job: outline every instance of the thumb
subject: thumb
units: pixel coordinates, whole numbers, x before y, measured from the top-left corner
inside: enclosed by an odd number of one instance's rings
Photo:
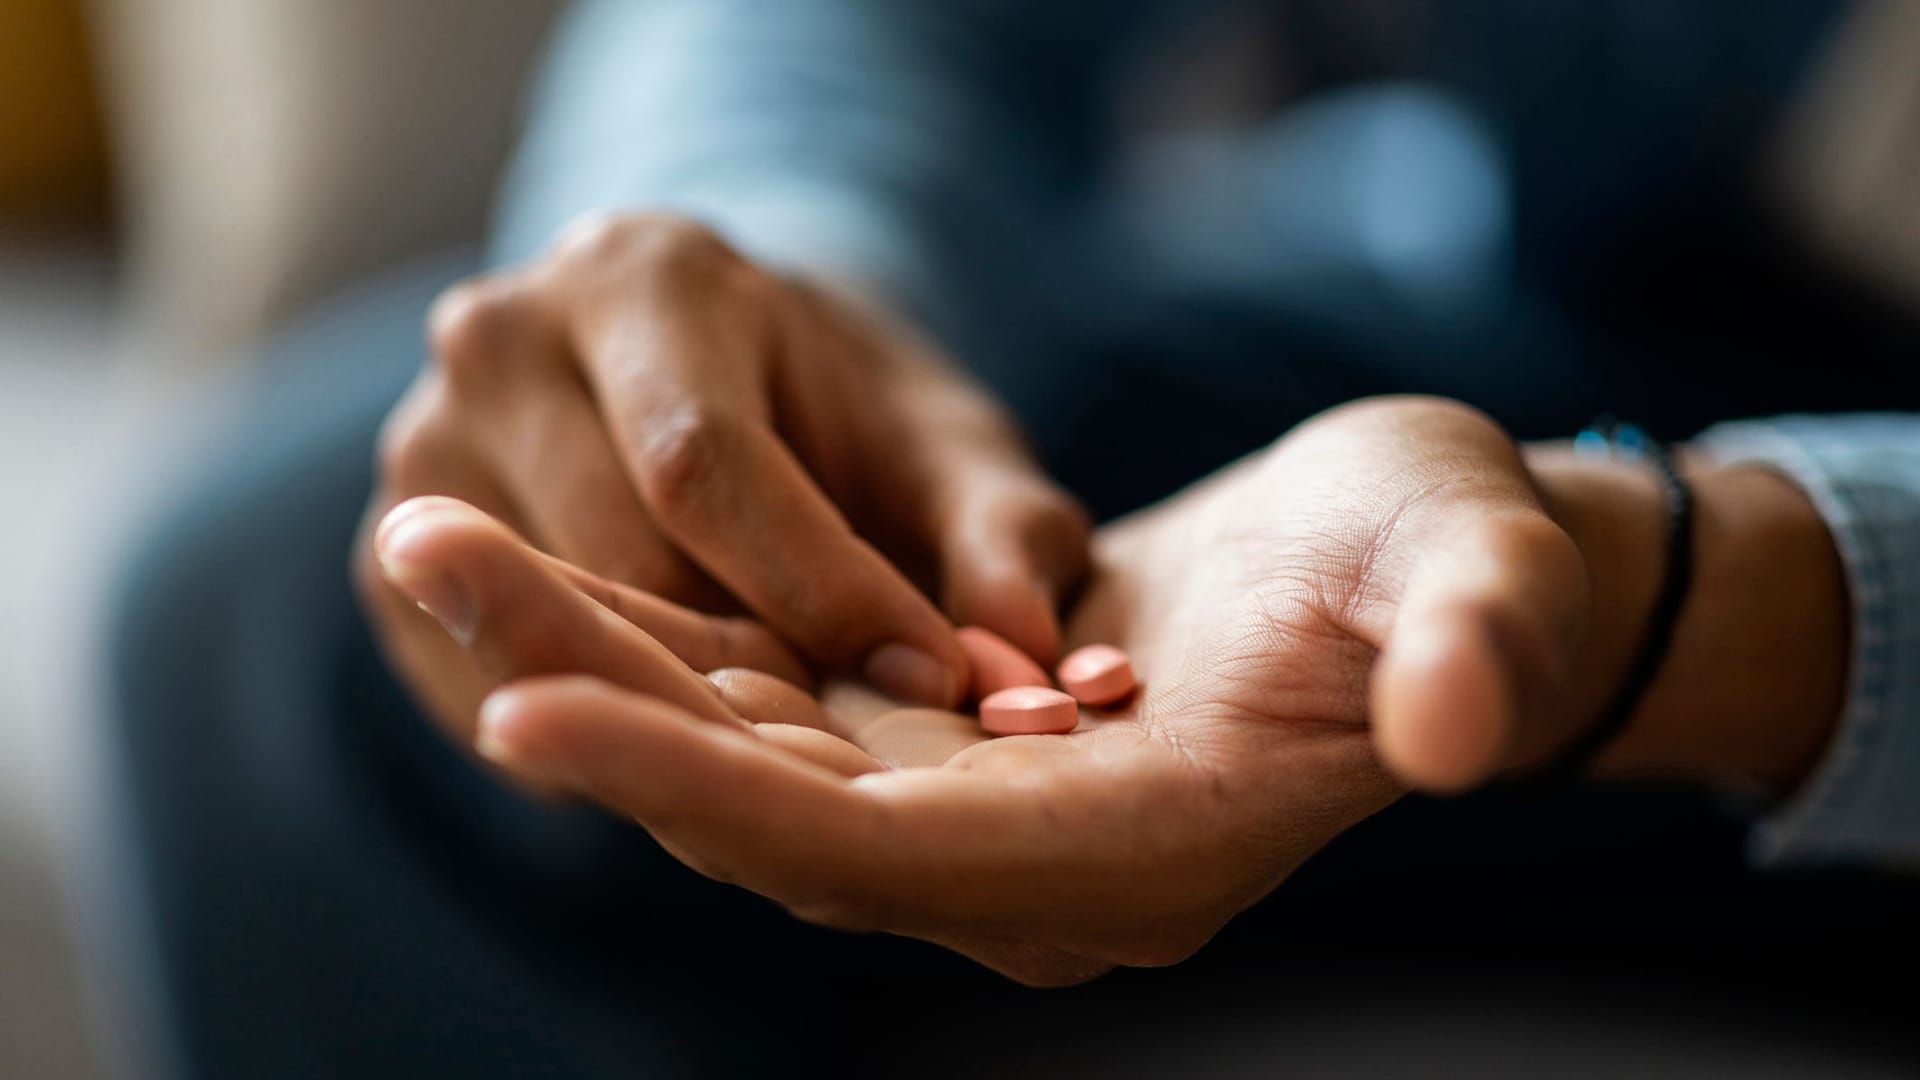
[[[944,494],[928,525],[932,549],[938,552],[943,607],[958,625],[978,625],[998,634],[1044,665],[1050,665],[1059,655],[1061,634],[1057,612],[1064,595],[1079,584],[1087,569],[1091,529],[1086,513],[1075,501],[1022,460],[964,462],[948,472]]]
[[[1567,719],[1557,716],[1585,628],[1588,594],[1586,567],[1572,539],[1541,511],[1507,506],[1448,533],[1414,565],[1371,678],[1370,699],[1374,738],[1381,760],[1414,788],[1442,794],[1465,790],[1564,741]]]

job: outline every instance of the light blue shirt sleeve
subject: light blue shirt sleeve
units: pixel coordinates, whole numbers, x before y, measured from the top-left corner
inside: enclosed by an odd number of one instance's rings
[[[1752,843],[1755,860],[1766,865],[1854,862],[1920,868],[1920,415],[1867,414],[1837,417],[1794,417],[1720,425],[1705,434],[1699,444],[1718,461],[1762,463],[1782,471],[1808,493],[1833,535],[1845,568],[1852,608],[1851,668],[1844,714],[1821,763],[1797,793],[1755,827]]]
[[[1098,5],[1047,0],[581,0],[563,22],[536,92],[530,125],[506,181],[491,254],[497,264],[535,257],[574,217],[617,209],[679,212],[715,226],[736,246],[773,265],[845,277],[880,289],[956,350],[1008,348],[1028,325],[1024,310],[1047,291],[1042,258],[1052,234],[1097,167],[1111,71],[1170,6],[1163,0],[1116,0]]]

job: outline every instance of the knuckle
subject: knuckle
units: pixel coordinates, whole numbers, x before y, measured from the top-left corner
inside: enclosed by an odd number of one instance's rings
[[[635,242],[637,255],[652,264],[663,268],[700,270],[724,264],[733,257],[733,252],[717,232],[705,225],[682,218],[667,217],[652,219],[646,227],[638,231]]]
[[[487,279],[454,286],[437,299],[429,317],[429,334],[435,358],[450,381],[460,383],[494,378],[502,362],[523,355],[532,322],[531,310],[515,286],[501,279]]]
[[[659,283],[708,281],[742,265],[743,261],[716,231],[701,223],[671,214],[596,214],[579,220],[565,230],[556,250],[562,263],[597,266],[618,265],[636,268],[647,280]]]
[[[636,219],[636,215],[609,211],[597,211],[580,215],[569,221],[557,234],[550,252],[551,257],[561,262],[592,262],[603,258],[618,249],[622,236]]]
[[[676,517],[697,507],[714,487],[738,439],[737,421],[704,405],[691,405],[668,411],[649,426],[638,454],[639,486],[643,497],[659,516]]]

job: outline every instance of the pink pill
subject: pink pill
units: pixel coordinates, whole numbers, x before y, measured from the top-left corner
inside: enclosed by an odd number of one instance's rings
[[[980,703],[981,727],[993,735],[1054,734],[1071,732],[1078,725],[1078,706],[1072,697],[1057,690],[1044,687],[1023,686],[1004,689],[989,696]]]
[[[1051,687],[1052,683],[1043,669],[1015,646],[995,634],[982,628],[969,626],[957,629],[956,637],[970,664],[975,697],[983,699],[999,691],[1014,687]]]
[[[1069,654],[1056,669],[1061,686],[1081,703],[1092,706],[1108,705],[1123,699],[1135,689],[1136,679],[1128,655],[1112,645],[1097,644],[1083,647]]]

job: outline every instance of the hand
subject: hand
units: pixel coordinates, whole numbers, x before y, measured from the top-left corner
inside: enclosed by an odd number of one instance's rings
[[[640,631],[581,601],[495,527],[467,518],[386,530],[382,551],[391,579],[432,607],[431,582],[464,582],[461,634],[507,686],[487,701],[478,743],[488,757],[520,777],[592,798],[640,823],[693,868],[775,898],[803,918],[845,927],[884,929],[942,943],[1028,983],[1078,982],[1117,964],[1161,965],[1181,960],[1338,833],[1392,802],[1403,789],[1381,759],[1428,787],[1460,787],[1558,744],[1571,728],[1558,697],[1582,634],[1587,582],[1579,552],[1539,506],[1516,449],[1494,425],[1460,406],[1412,399],[1351,405],[1304,426],[1269,451],[1102,535],[1094,579],[1068,625],[1068,643],[1111,641],[1131,651],[1144,688],[1124,709],[1089,713],[1073,735],[983,739],[970,720],[934,710],[893,710],[856,690],[829,687],[824,707],[778,679],[724,671],[705,684],[665,661]],[[535,605],[572,610],[578,631],[553,614],[535,618],[542,638],[629,640],[631,661],[598,644],[574,664],[522,664],[504,644]]]
[[[904,699],[952,705],[964,689],[966,666],[948,622],[913,582],[932,584],[954,620],[987,626],[1044,660],[1058,650],[1057,599],[1083,575],[1088,531],[1082,511],[1037,471],[1008,420],[983,392],[878,306],[826,287],[781,278],[743,259],[707,230],[668,217],[620,216],[576,227],[540,263],[457,287],[441,299],[431,318],[434,358],[389,420],[382,439],[380,481],[356,557],[363,594],[391,653],[434,713],[463,733],[491,682],[403,599],[384,586],[374,565],[371,523],[407,496],[455,495],[504,521],[539,548],[603,578],[710,611],[741,603],[819,666],[856,671]]]

